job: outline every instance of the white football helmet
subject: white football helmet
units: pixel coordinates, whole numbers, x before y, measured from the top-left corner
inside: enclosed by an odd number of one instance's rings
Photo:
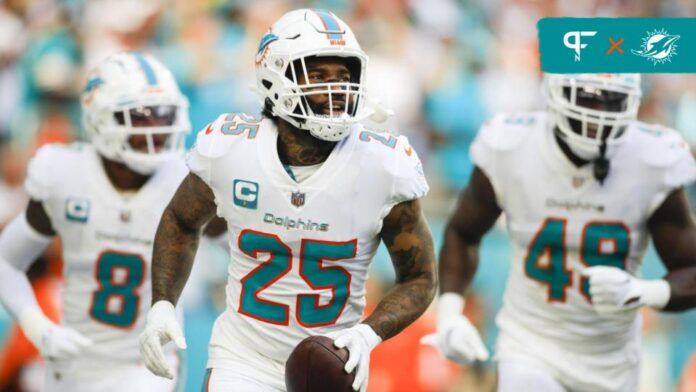
[[[180,91],[174,78],[168,69],[152,56],[134,52],[123,52],[108,57],[89,73],[88,80],[81,97],[83,116],[83,124],[96,150],[107,159],[123,163],[136,172],[143,174],[151,174],[161,163],[183,154],[185,137],[191,128],[188,115],[188,100]],[[133,146],[135,140],[140,140],[140,145]]]
[[[256,69],[257,87],[263,99],[264,107],[273,115],[281,118],[298,128],[306,130],[319,139],[336,142],[346,136],[350,126],[369,117],[378,122],[383,122],[388,116],[388,112],[366,97],[364,86],[368,57],[362,50],[349,26],[331,12],[322,10],[300,9],[284,14],[261,39],[256,57]],[[349,59],[346,63],[351,73],[351,81],[344,82],[308,83],[306,59],[313,56],[321,57],[331,56]],[[306,97],[315,94],[329,96],[329,114],[314,113]],[[299,85],[297,75],[303,75],[307,83]],[[337,101],[342,103],[338,105],[333,104]],[[343,99],[336,99],[340,95]]]
[[[562,137],[567,143],[573,152],[581,158],[589,160],[604,155],[601,149],[610,150],[621,142],[627,126],[631,121],[636,119],[640,103],[641,93],[640,74],[545,74],[543,91],[549,111]],[[592,100],[604,100],[611,108],[593,108],[581,102],[589,97]]]

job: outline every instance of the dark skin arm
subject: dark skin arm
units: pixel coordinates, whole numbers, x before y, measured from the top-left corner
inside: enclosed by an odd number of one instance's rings
[[[208,187],[195,175],[190,174],[178,189],[179,200],[175,204],[176,196],[165,211],[157,233],[159,234],[166,215],[168,224],[174,223],[185,223],[198,224],[197,220],[192,222],[190,214],[181,214],[182,206],[186,207],[187,204],[181,201],[181,197],[189,197],[182,192],[193,191],[195,195],[200,195],[193,202],[203,203],[205,198],[210,197],[212,205],[212,215],[215,211],[214,196]],[[50,236],[57,235],[41,202],[32,199],[28,204],[25,214],[29,225],[43,235]],[[226,231],[226,221],[220,217],[211,220],[205,228],[204,234],[211,237],[218,236]],[[186,254],[192,256],[187,268],[183,268],[186,272],[185,279],[180,283],[181,287],[173,298],[178,299],[191,267],[197,246],[198,234],[193,242],[188,231],[180,235],[187,238],[188,242],[182,242],[181,245],[194,246],[193,250]],[[159,271],[166,273],[172,271],[176,266],[164,264]],[[183,208],[183,212],[189,213],[195,209]],[[155,241],[155,253],[158,245],[156,236]],[[153,279],[156,265],[153,261]],[[207,207],[206,211],[211,207],[205,203],[201,205]],[[154,292],[154,282],[153,285],[153,299],[155,299]],[[184,226],[186,230],[192,226]],[[161,240],[158,244],[163,245]],[[178,219],[188,219],[183,221]]]
[[[437,285],[436,262],[431,233],[421,210],[419,200],[413,200],[400,203],[394,207],[384,220],[380,236],[387,248],[396,271],[396,284],[380,302],[375,310],[364,322],[368,325],[384,340],[388,339],[397,334],[414,321],[425,311],[434,298]]]
[[[479,245],[482,237],[493,225],[502,212],[501,208],[497,204],[493,187],[483,171],[476,167],[467,188],[462,192],[455,211],[446,227],[443,246],[441,250],[439,270],[441,292],[452,292],[463,295],[469,286],[477,270],[479,257]]]
[[[227,223],[225,219],[220,217],[215,217],[204,227],[203,234],[208,237],[216,237],[221,235],[226,232],[227,228]]]
[[[25,212],[27,221],[31,227],[40,233],[47,236],[55,236],[56,234],[49,217],[44,208],[42,202],[32,199],[31,199]]]
[[[25,212],[27,220],[31,227],[38,231],[40,233],[47,236],[55,236],[56,233],[52,226],[52,224],[41,202],[31,199]],[[223,218],[215,217],[205,227],[203,234],[209,237],[216,237],[222,234],[226,231],[227,227],[226,221]]]
[[[670,194],[661,205],[653,214],[648,221],[648,227],[655,247],[668,272],[665,278],[670,285],[671,291],[670,299],[664,310],[669,311],[680,311],[696,307],[696,229],[689,204],[684,189],[679,189]]]
[[[216,207],[212,190],[195,174],[190,173],[181,184],[163,214],[155,237],[152,261],[152,303],[163,300],[176,304],[190,273],[199,240],[203,227],[215,217]]]

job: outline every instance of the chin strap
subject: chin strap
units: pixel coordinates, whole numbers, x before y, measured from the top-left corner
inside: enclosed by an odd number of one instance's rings
[[[602,141],[599,149],[600,153],[599,157],[593,160],[593,173],[595,177],[599,182],[602,186],[604,181],[608,175],[610,168],[610,164],[609,160],[605,157],[607,146],[606,141]]]

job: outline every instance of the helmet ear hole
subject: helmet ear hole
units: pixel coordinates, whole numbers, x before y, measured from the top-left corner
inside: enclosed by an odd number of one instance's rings
[[[294,114],[300,116],[305,116],[309,114],[310,112],[310,106],[308,101],[306,97],[305,96],[301,96],[299,102],[295,105],[295,109],[293,111]],[[307,119],[301,118],[299,118],[298,121],[300,123],[305,123]]]
[[[300,78],[300,74],[304,70],[301,59],[297,59],[293,61],[292,60],[292,64],[286,68],[285,75],[286,78],[295,82],[298,83]],[[295,75],[292,74],[294,70]]]
[[[123,111],[117,111],[119,112],[114,112],[114,119],[115,119],[117,124],[120,125],[125,125],[125,116]]]

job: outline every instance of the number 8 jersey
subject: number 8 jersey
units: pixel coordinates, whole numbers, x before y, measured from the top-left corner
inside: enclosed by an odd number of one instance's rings
[[[627,127],[624,142],[608,151],[611,169],[603,185],[594,179],[591,164],[577,168],[566,158],[554,138],[551,121],[544,112],[499,116],[483,126],[471,148],[472,160],[486,175],[493,186],[498,204],[504,212],[508,231],[512,240],[512,265],[504,297],[504,305],[497,318],[502,335],[529,346],[541,342],[531,350],[541,350],[544,342],[571,353],[578,359],[567,364],[567,373],[606,381],[606,389],[612,389],[612,376],[594,376],[590,368],[638,361],[639,319],[637,311],[605,316],[598,315],[591,306],[587,280],[580,275],[585,266],[606,265],[621,268],[637,276],[649,239],[646,223],[652,214],[672,191],[691,183],[696,175],[696,170],[688,147],[677,132],[663,127],[634,122]],[[542,356],[557,368],[565,365],[562,361],[548,354]],[[503,359],[512,354],[508,347],[499,343],[498,354]],[[579,353],[589,354],[584,363]]]
[[[61,240],[63,255],[63,274],[65,285],[62,295],[62,324],[72,327],[95,342],[77,359],[81,365],[75,367],[86,374],[90,371],[80,368],[87,366],[104,368],[103,362],[94,359],[110,359],[139,363],[138,337],[144,326],[146,313],[151,304],[150,265],[154,237],[162,212],[188,171],[182,158],[163,163],[140,190],[129,195],[116,191],[107,176],[99,156],[91,145],[77,143],[70,145],[49,144],[41,148],[29,164],[26,188],[32,200],[41,201],[54,229]]]
[[[265,357],[284,363],[292,349],[308,335],[321,335],[352,326],[360,321],[365,303],[365,284],[369,264],[378,247],[382,220],[396,203],[423,197],[428,189],[418,157],[405,138],[375,133],[356,125],[347,137],[339,142],[319,169],[298,184],[281,164],[277,150],[277,128],[269,118],[258,121],[242,114],[223,114],[198,135],[197,142],[187,159],[190,170],[204,180],[214,192],[218,215],[227,220],[231,252],[227,290],[227,308],[214,324],[208,367],[224,367],[229,358],[226,352],[234,349],[234,341],[241,341]]]

